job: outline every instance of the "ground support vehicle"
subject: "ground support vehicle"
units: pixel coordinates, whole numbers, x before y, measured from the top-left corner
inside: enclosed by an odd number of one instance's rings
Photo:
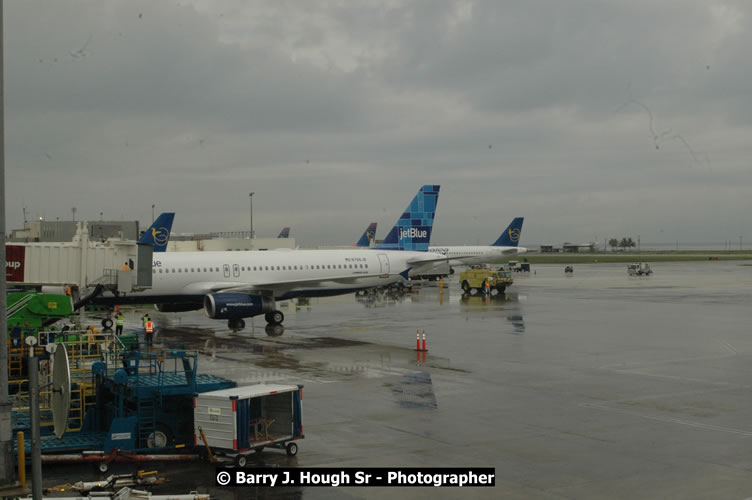
[[[297,440],[304,438],[302,418],[302,385],[258,384],[254,385],[204,393],[196,396],[194,406],[194,441],[197,447],[209,447],[213,452],[233,458],[236,464],[241,467],[246,466],[248,454],[253,451],[260,452],[266,447],[284,448],[289,456],[295,456],[298,449]]]
[[[473,268],[460,273],[460,283],[462,290],[466,293],[471,293],[472,290],[476,290],[480,293],[490,292],[493,289],[500,293],[504,293],[505,289],[513,283],[513,279],[509,271],[501,271],[484,268]]]
[[[642,262],[640,263],[634,263],[628,264],[627,268],[629,276],[648,276],[652,274],[652,271],[648,263]]]

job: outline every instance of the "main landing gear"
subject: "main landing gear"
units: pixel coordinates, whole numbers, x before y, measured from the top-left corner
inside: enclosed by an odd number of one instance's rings
[[[265,319],[267,323],[273,325],[277,325],[281,324],[284,320],[284,315],[280,310],[276,310],[265,314]]]
[[[280,310],[276,310],[265,314],[265,319],[269,326],[277,326],[282,324],[284,320],[284,315]],[[232,318],[228,320],[228,328],[233,331],[237,331],[241,330],[245,328],[245,323],[244,319],[240,318]]]
[[[242,330],[245,326],[245,321],[241,318],[232,318],[228,320],[228,328],[232,330],[233,331],[237,331]]]

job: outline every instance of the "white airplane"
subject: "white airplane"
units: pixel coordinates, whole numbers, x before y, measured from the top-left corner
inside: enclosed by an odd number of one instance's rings
[[[518,246],[524,218],[517,216],[501,234],[493,244],[485,246],[452,246],[430,247],[427,251],[447,257],[450,265],[498,264],[506,262],[510,257],[528,252],[526,248]]]
[[[445,256],[427,252],[439,191],[439,185],[427,185],[422,187],[395,226],[395,243],[400,250],[349,249],[341,250],[279,250],[252,252],[227,251],[219,252],[167,252],[154,257],[152,287],[149,291],[96,297],[92,302],[104,304],[155,304],[158,310],[165,312],[178,312],[203,308],[211,319],[227,319],[229,328],[239,330],[245,326],[244,318],[264,314],[268,324],[281,324],[284,319],[283,313],[276,309],[275,301],[299,297],[333,296],[407,280],[410,275],[426,271],[439,262],[447,262]]]

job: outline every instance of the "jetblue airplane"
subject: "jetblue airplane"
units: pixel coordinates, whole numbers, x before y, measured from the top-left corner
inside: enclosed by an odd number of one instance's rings
[[[427,251],[449,257],[449,265],[497,264],[506,262],[511,256],[528,252],[526,248],[518,246],[524,217],[516,217],[492,245],[484,246],[454,246],[430,247]]]
[[[227,319],[229,329],[238,330],[245,326],[244,319],[263,314],[269,324],[281,324],[284,319],[283,313],[276,309],[276,301],[299,297],[335,296],[406,280],[409,275],[427,271],[438,262],[447,262],[445,256],[427,252],[439,191],[439,185],[427,185],[422,187],[411,204],[398,221],[392,232],[397,236],[397,251],[366,249],[320,250],[275,250],[260,252],[168,252],[154,257],[152,288],[148,291],[96,297],[93,303],[126,304],[156,304],[158,310],[165,312],[178,312],[203,308],[211,319]]]
[[[284,227],[279,234],[277,238],[289,238],[290,231],[290,227]]]
[[[377,225],[377,222],[371,222],[364,232],[363,234],[354,246],[361,248],[370,248],[373,241],[375,241],[375,237]]]
[[[171,229],[174,219],[175,213],[162,213],[142,235],[138,242],[152,244],[154,253],[166,251]]]

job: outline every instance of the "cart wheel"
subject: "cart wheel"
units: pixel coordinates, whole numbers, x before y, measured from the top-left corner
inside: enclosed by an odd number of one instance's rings
[[[236,466],[241,467],[245,467],[247,463],[247,457],[244,455],[240,455],[236,456],[235,461]]]
[[[109,464],[105,462],[101,462],[98,467],[99,471],[102,473],[106,473],[109,469]]]
[[[293,442],[291,442],[286,445],[286,452],[288,456],[294,456],[297,454],[298,448],[297,444]]]

